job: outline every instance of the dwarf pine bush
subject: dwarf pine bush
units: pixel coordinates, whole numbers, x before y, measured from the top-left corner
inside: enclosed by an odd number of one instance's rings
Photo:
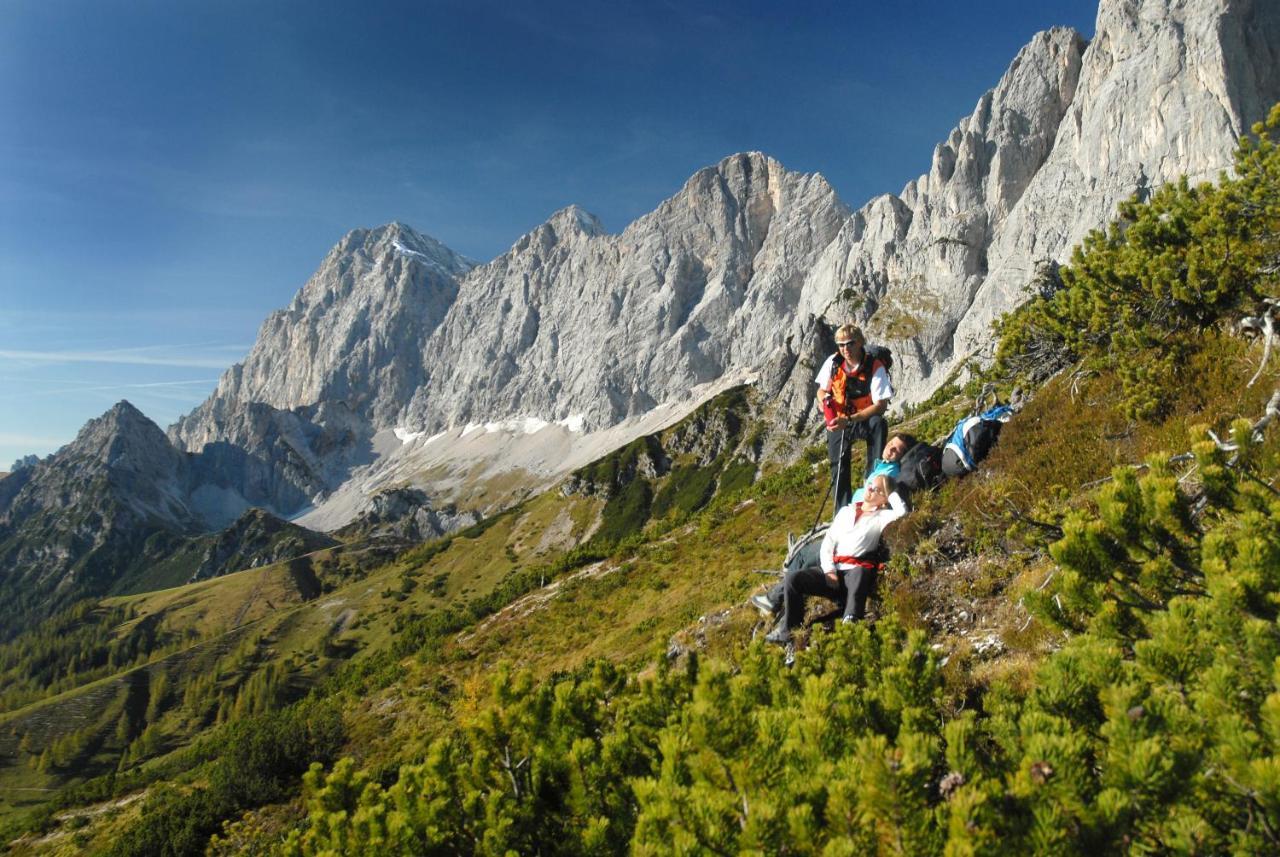
[[[772,650],[753,644],[736,665],[710,664],[629,679],[615,667],[599,662],[558,681],[537,685],[528,675],[499,670],[488,698],[419,764],[404,766],[388,788],[342,761],[327,775],[317,764],[306,777],[307,826],[292,833],[282,854],[707,854],[925,854],[1264,853],[1280,847],[1280,503],[1270,490],[1241,474],[1212,444],[1197,451],[1218,482],[1212,502],[1186,492],[1163,466],[1121,475],[1101,496],[1097,513],[1075,515],[1053,551],[1062,571],[1038,609],[1080,632],[1039,666],[1029,693],[999,682],[984,694],[980,710],[952,714],[944,704],[940,670],[922,632],[907,633],[891,615],[874,627],[842,626],[816,637],[790,670]]]
[[[997,370],[1022,375],[1080,360],[1086,368],[1114,367],[1119,375],[1125,411],[1131,418],[1152,419],[1169,411],[1181,390],[1176,371],[1209,325],[1265,294],[1273,293],[1280,238],[1280,153],[1270,135],[1280,126],[1279,104],[1265,122],[1255,126],[1256,140],[1244,139],[1235,156],[1235,178],[1223,178],[1218,185],[1190,186],[1185,179],[1158,189],[1147,201],[1130,200],[1120,205],[1120,218],[1105,230],[1092,231],[1074,251],[1071,264],[1059,270],[1063,286],[1049,296],[1039,296],[1005,319],[997,355]]]
[[[776,652],[753,643],[731,663],[666,665],[638,678],[601,662],[543,684],[505,669],[459,724],[386,786],[344,760],[327,773],[317,764],[305,777],[307,820],[278,851],[291,856],[337,854],[1029,854],[1276,853],[1280,848],[1280,500],[1246,422],[1233,426],[1231,460],[1200,428],[1193,431],[1193,463],[1157,455],[1140,468],[1126,467],[1060,518],[1062,537],[1049,546],[1055,577],[1024,602],[1063,642],[1023,680],[999,680],[975,689],[967,710],[957,712],[927,638],[889,615],[875,625],[819,630],[789,670]],[[1201,331],[1272,291],[1280,254],[1280,156],[1269,136],[1280,124],[1280,106],[1237,153],[1236,176],[1215,187],[1175,184],[1123,207],[1121,223],[1090,236],[1062,275],[1062,287],[1005,320],[1000,367],[1026,373],[1047,358],[1115,368],[1129,416],[1156,417],[1178,402],[1177,372]],[[810,481],[804,464],[762,480],[762,497]]]

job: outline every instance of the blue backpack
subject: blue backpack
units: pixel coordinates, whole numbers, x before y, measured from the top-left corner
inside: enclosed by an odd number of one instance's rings
[[[976,468],[976,462],[985,457],[990,447],[998,436],[1000,426],[1011,418],[1014,412],[1010,405],[996,405],[978,416],[963,419],[959,422],[943,446],[952,449],[961,460],[968,471]]]

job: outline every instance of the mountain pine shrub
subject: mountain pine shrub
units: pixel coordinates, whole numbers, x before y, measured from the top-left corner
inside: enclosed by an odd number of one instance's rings
[[[397,781],[386,787],[344,762],[327,775],[316,765],[306,777],[308,820],[281,851],[292,856],[335,853],[776,854],[923,854],[1266,853],[1280,846],[1280,505],[1274,492],[1243,474],[1249,451],[1232,466],[1213,443],[1197,448],[1197,468],[1217,484],[1211,491],[1179,484],[1167,464],[1121,473],[1100,492],[1097,510],[1075,512],[1052,551],[1062,570],[1037,610],[1078,632],[1036,670],[1029,689],[998,681],[982,694],[979,709],[954,713],[944,698],[941,670],[923,632],[903,630],[895,618],[819,632],[789,670],[774,651],[751,645],[734,665],[715,663],[628,680],[616,667],[599,663],[544,685],[504,669],[455,733],[435,742],[423,763],[401,767]]]
[[[1071,264],[1059,270],[1063,287],[1052,294],[1035,298],[1003,321],[996,368],[1003,373],[1040,375],[1080,360],[1086,369],[1114,366],[1120,375],[1125,412],[1133,418],[1152,419],[1168,412],[1180,389],[1178,368],[1206,328],[1266,294],[1274,294],[1280,231],[1280,154],[1270,136],[1280,125],[1279,104],[1265,122],[1255,126],[1256,140],[1245,139],[1235,155],[1235,178],[1223,177],[1218,185],[1190,186],[1185,179],[1158,189],[1146,202],[1133,199],[1121,204],[1119,219],[1105,230],[1092,231],[1074,251]]]

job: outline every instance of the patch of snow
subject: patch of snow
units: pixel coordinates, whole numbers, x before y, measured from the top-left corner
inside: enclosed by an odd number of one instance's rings
[[[448,434],[448,429],[437,433],[427,438],[420,446],[425,446],[434,442]]]
[[[557,421],[556,424],[567,428],[569,432],[578,433],[582,433],[585,426],[585,417],[580,414],[574,414],[562,420]]]
[[[550,425],[547,421],[536,417],[524,417],[501,421],[485,423],[483,427],[486,434],[493,434],[499,432],[504,432],[510,434],[522,434],[526,435],[535,434]]]
[[[402,443],[408,443],[424,435],[426,432],[414,432],[405,428],[397,427],[393,430],[395,435]]]
[[[547,421],[534,417],[526,417],[521,422],[520,431],[525,434],[533,434],[541,430],[549,425]]]
[[[398,254],[412,258],[437,271],[446,274],[454,273],[449,267],[440,260],[426,253],[409,248],[397,240],[393,240],[393,248]],[[460,265],[457,271],[465,271],[475,266],[474,262],[463,257],[456,257]],[[437,245],[446,253],[450,252],[441,245]]]
[[[426,254],[410,249],[397,240],[393,241],[393,246],[396,251],[404,255],[414,256],[425,260],[429,260],[429,258]]]
[[[546,420],[533,416],[513,418],[506,420],[489,422],[481,424],[468,424],[459,437],[460,439],[482,428],[485,434],[505,433],[512,435],[530,435],[538,433],[552,424]],[[556,425],[565,425],[565,421],[558,421]]]

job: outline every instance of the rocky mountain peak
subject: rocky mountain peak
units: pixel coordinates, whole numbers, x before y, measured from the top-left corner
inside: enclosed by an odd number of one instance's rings
[[[172,446],[162,429],[128,401],[123,399],[98,418],[91,420],[83,427],[74,441],[63,449],[71,456],[95,459],[108,467],[170,475],[180,466],[180,455]]]
[[[400,270],[407,266],[423,266],[438,276],[452,279],[462,276],[477,264],[435,239],[399,222],[393,222],[373,229],[360,228],[350,231],[332,248],[319,269],[296,295],[288,311],[304,312],[313,305],[329,303],[350,293],[355,286],[375,287],[393,284]],[[366,272],[381,272],[387,275],[372,281],[358,275]],[[353,273],[358,276],[343,276]]]
[[[232,438],[247,441],[262,418],[247,411],[254,403],[285,411],[339,401],[349,411],[379,425],[389,423],[426,378],[423,344],[454,302],[461,279],[475,264],[438,241],[399,222],[371,229],[355,229],[342,238],[285,310],[274,312],[263,322],[258,339],[245,360],[225,372],[213,397],[170,429],[176,443],[197,452],[207,443]]]
[[[6,480],[0,495],[0,541],[7,551],[1,559],[0,590],[11,584],[8,594],[20,593],[19,602],[35,609],[46,609],[45,600],[66,587],[75,590],[72,580],[92,578],[108,586],[119,570],[111,565],[118,562],[121,567],[142,558],[144,540],[154,532],[185,533],[199,531],[202,523],[189,507],[186,489],[187,458],[170,444],[161,429],[125,400],[85,425],[75,440],[34,466]]]
[[[1118,201],[1186,173],[1208,179],[1228,164],[1238,136],[1280,96],[1280,5],[1254,0],[1102,0],[1093,42],[1065,27],[1034,35],[995,85],[937,146],[925,171],[896,195],[885,193],[852,213],[821,175],[793,172],[759,151],[734,154],[693,174],[671,197],[615,235],[577,205],[562,209],[483,267],[468,268],[448,249],[398,223],[346,235],[288,309],[270,316],[246,362],[226,374],[215,397],[175,427],[174,434],[189,450],[217,440],[246,446],[254,462],[295,460],[300,473],[322,473],[336,457],[352,462],[355,441],[395,427],[413,433],[526,417],[598,429],[685,399],[691,391],[728,376],[757,372],[797,427],[810,424],[813,370],[838,323],[853,320],[894,350],[896,402],[918,401],[968,360],[988,353],[991,320],[1018,304],[1039,265],[1066,260],[1074,243],[1112,217]],[[310,498],[334,487],[331,479],[306,477],[293,487]],[[317,427],[324,403],[342,406],[328,424]]]
[[[576,204],[572,204],[554,213],[544,225],[554,229],[561,234],[568,233],[574,233],[583,235],[587,237],[597,237],[608,234],[598,217]]]
[[[596,216],[574,203],[557,211],[541,224],[519,238],[508,252],[491,262],[490,266],[496,265],[500,268],[511,264],[514,260],[526,256],[538,259],[558,248],[562,248],[562,252],[572,252],[572,248],[581,242],[608,235],[605,229]]]
[[[690,177],[678,193],[660,205],[654,213],[637,222],[647,226],[650,218],[657,220],[680,219],[686,211],[698,212],[710,228],[718,225],[711,217],[742,219],[732,226],[739,228],[739,236],[753,243],[762,238],[775,214],[790,205],[804,205],[803,199],[837,198],[834,190],[819,173],[806,174],[788,170],[778,161],[760,152],[753,151],[730,155],[714,165],[703,168]]]
[[[150,422],[144,414],[127,400],[120,400],[99,418],[119,425],[138,424]]]

